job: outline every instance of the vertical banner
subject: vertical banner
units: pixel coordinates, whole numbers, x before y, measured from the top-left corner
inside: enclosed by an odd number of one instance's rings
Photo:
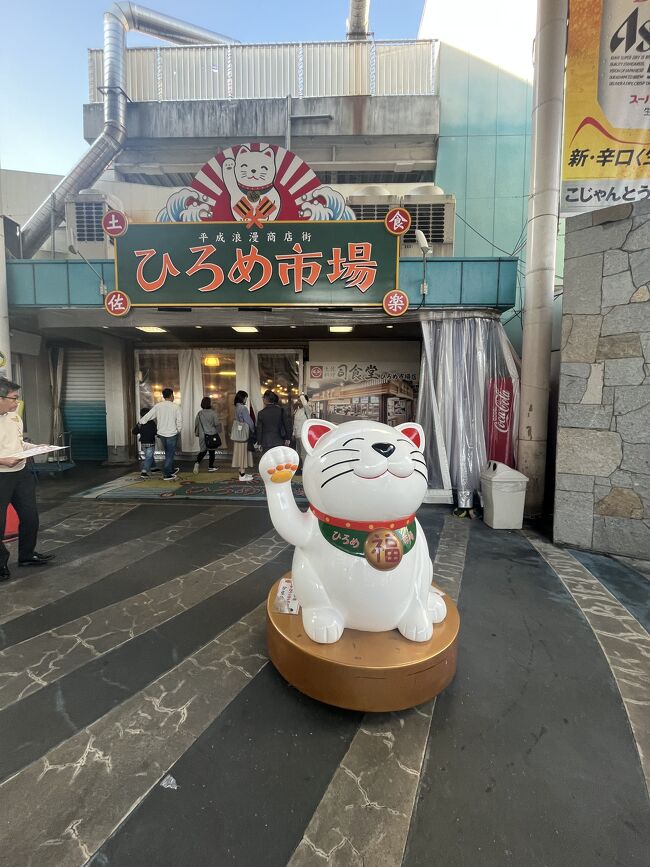
[[[561,213],[566,216],[613,205],[650,199],[650,0],[570,0],[565,105]]]
[[[508,377],[491,378],[488,382],[487,397],[486,441],[486,452],[488,460],[495,460],[514,468],[513,415],[515,400],[515,391],[512,379]]]

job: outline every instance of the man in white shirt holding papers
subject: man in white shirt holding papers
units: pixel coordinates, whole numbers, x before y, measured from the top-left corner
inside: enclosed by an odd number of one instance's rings
[[[163,476],[163,481],[174,481],[178,471],[174,469],[173,463],[178,436],[182,429],[182,421],[181,406],[174,404],[174,391],[170,388],[164,388],[162,392],[163,400],[155,405],[139,420],[141,425],[155,418],[157,429],[157,435],[163,445],[165,453]]]
[[[11,576],[8,566],[9,552],[1,540],[5,528],[7,507],[11,503],[15,509],[20,522],[19,531],[18,566],[43,566],[55,555],[37,553],[35,549],[39,525],[35,480],[33,475],[26,466],[26,460],[19,455],[31,445],[23,443],[23,423],[17,413],[19,385],[0,376],[0,581],[9,580]]]

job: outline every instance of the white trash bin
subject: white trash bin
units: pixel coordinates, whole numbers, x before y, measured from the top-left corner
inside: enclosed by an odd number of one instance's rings
[[[490,460],[480,473],[482,489],[482,496],[484,512],[483,518],[486,524],[495,529],[521,529],[523,522],[523,518],[525,495],[528,479],[525,475],[511,468],[505,464]]]

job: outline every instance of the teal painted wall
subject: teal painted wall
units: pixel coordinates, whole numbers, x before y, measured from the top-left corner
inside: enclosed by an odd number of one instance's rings
[[[94,401],[67,401],[62,403],[62,411],[65,430],[70,433],[72,446],[71,450],[73,460],[107,460],[107,452],[106,406],[104,402]]]
[[[457,212],[454,256],[499,256],[512,253],[521,240],[527,216],[532,96],[532,85],[499,68],[443,43],[440,52],[440,129],[436,181],[446,192],[456,196]]]

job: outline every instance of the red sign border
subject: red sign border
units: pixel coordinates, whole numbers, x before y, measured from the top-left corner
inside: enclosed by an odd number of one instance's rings
[[[407,313],[410,305],[410,302],[407,294],[403,289],[395,288],[386,293],[382,301],[382,307],[385,313],[392,318],[398,318],[402,316]],[[389,295],[394,294],[392,293],[398,292],[403,295],[406,301],[406,305],[404,309],[401,313],[394,313],[390,312],[386,307],[386,301]]]
[[[130,298],[123,290],[117,289],[113,289],[104,297],[104,308],[108,314],[114,317],[121,317],[127,315],[130,311],[132,306]],[[123,312],[116,313],[110,310],[108,306],[108,299],[115,294],[119,294],[125,298],[127,302],[127,309]]]
[[[403,207],[395,207],[388,211],[384,219],[384,223],[387,231],[394,236],[401,237],[408,232],[412,224],[412,218],[409,212]],[[405,213],[408,218],[408,224],[402,231],[394,231],[389,225],[389,218],[396,212]]]
[[[120,237],[126,233],[128,229],[129,223],[127,215],[123,212],[115,209],[110,209],[102,216],[102,228],[107,237],[114,238]],[[112,233],[107,230],[104,224],[107,217],[113,214],[120,215],[124,220],[124,226],[121,232]]]

